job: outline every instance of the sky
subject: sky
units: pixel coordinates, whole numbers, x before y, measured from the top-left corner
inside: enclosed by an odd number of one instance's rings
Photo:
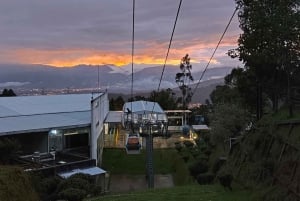
[[[132,0],[0,0],[0,63],[41,64],[45,64],[60,67],[68,67],[81,64],[101,65],[108,64],[119,66],[126,66],[131,65],[132,21]],[[219,39],[235,8],[234,0],[183,0],[167,64],[177,65],[185,54],[189,54],[194,66],[201,68],[205,67]],[[179,0],[135,0],[135,35],[134,64],[138,66],[163,65],[166,54],[179,3]],[[240,32],[237,16],[235,16],[212,62],[212,67],[225,66],[238,66],[239,62],[228,57],[226,53],[229,49],[236,48]]]

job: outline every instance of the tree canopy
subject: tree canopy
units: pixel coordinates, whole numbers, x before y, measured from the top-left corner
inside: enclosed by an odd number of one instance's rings
[[[0,94],[0,97],[5,97],[16,96],[15,92],[11,89],[5,89],[7,88],[3,89],[2,94]]]
[[[300,0],[271,0],[267,1],[251,0],[235,0],[239,10],[238,16],[241,28],[243,32],[240,36],[238,42],[238,48],[229,51],[229,55],[234,58],[239,58],[245,65],[245,72],[238,75],[248,79],[246,84],[257,87],[257,104],[262,105],[261,101],[263,92],[272,102],[275,110],[278,104],[278,99],[287,97],[290,86],[294,84],[295,77],[293,75],[299,74],[300,50]]]

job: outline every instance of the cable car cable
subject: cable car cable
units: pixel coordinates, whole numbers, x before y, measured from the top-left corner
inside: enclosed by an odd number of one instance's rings
[[[172,42],[176,26],[180,10],[182,2],[182,0],[180,0],[176,16],[175,21],[174,23],[172,32],[168,47],[167,53],[165,58],[163,68],[160,79],[157,91],[159,92],[161,84],[161,83],[163,76],[165,70],[166,64],[168,57]]]
[[[172,33],[171,34],[171,38],[170,38],[168,47],[166,56],[165,58],[163,67],[159,83],[157,90],[157,93],[154,93],[154,99],[153,103],[154,101],[155,103],[156,97],[160,89],[161,84],[165,69],[171,46],[175,30],[179,14],[181,8],[182,0],[180,0],[175,20],[173,27]],[[153,113],[155,104],[154,103],[153,108],[151,114]]]
[[[135,34],[134,36],[135,30],[135,0],[133,0],[132,20],[132,39],[131,56],[131,72],[132,70],[131,75],[131,128],[133,133],[134,131],[134,129],[132,124],[133,120],[133,112],[132,107],[133,95],[133,88],[134,74],[133,76],[134,72],[134,46]]]
[[[219,46],[222,41],[224,36],[228,29],[236,13],[239,8],[239,6],[237,6],[234,11],[232,15],[229,20],[228,24],[226,25],[225,29],[222,34],[217,44],[217,45],[214,50],[205,68],[200,77],[198,82],[197,83],[196,87],[194,89],[193,93],[191,95],[191,99],[192,97],[195,93],[197,89],[198,88],[201,81],[209,66]]]

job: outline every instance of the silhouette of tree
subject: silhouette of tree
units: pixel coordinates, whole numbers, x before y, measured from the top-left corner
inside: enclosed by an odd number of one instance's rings
[[[245,70],[254,75],[251,79],[252,84],[256,86],[257,100],[257,117],[260,118],[262,111],[262,97],[263,93],[269,97],[272,101],[274,110],[277,110],[278,104],[278,99],[282,98],[282,93],[278,92],[284,92],[283,96],[289,97],[289,89],[291,85],[290,81],[293,80],[292,75],[299,67],[300,59],[300,37],[299,33],[300,27],[300,12],[299,8],[300,4],[299,0],[284,0],[261,1],[235,0],[239,8],[239,15],[240,27],[243,32],[238,40],[239,48],[229,51],[229,55],[234,58],[239,58],[245,65]]]
[[[125,102],[123,98],[121,97],[123,96],[118,96],[116,99],[112,98],[110,99],[109,104],[110,110],[115,111],[119,111],[123,109],[123,106]]]
[[[3,97],[7,97],[16,96],[16,95],[12,89],[5,89],[7,88],[3,89],[2,94],[1,93],[0,98],[2,96]]]
[[[188,103],[190,103],[191,102],[192,94],[191,88],[189,87],[189,83],[194,80],[192,75],[191,72],[192,66],[190,63],[190,59],[188,54],[187,54],[181,59],[180,68],[181,72],[177,73],[175,79],[176,83],[177,83],[182,94],[182,107],[183,109],[187,109]],[[185,122],[184,122],[185,124],[187,123]]]

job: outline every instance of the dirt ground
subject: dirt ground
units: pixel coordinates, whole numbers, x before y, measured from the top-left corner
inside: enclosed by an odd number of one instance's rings
[[[126,192],[130,192],[138,190],[144,190],[148,188],[147,180],[146,179],[145,175],[110,175],[109,191],[112,193]],[[160,188],[173,187],[174,185],[172,175],[168,174],[166,175],[155,175],[154,178],[154,188]]]

